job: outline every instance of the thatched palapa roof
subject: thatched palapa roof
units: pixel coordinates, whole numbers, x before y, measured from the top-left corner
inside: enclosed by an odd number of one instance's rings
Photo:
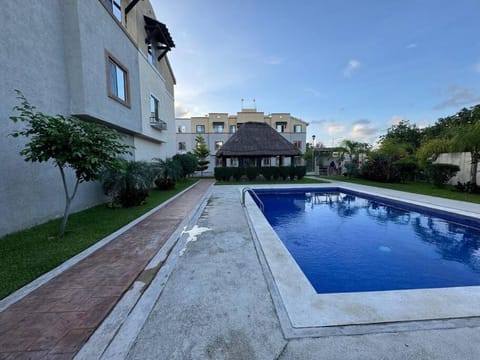
[[[247,122],[242,125],[225,143],[216,153],[216,157],[237,157],[260,156],[294,156],[301,155],[301,151],[281,135],[274,129],[266,123]]]

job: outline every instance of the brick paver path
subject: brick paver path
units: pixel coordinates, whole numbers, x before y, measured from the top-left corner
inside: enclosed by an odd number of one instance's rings
[[[144,269],[148,263],[205,193],[214,181],[205,179],[197,182],[195,186],[108,244],[0,313],[0,360],[9,359],[71,359],[100,324],[124,293]]]

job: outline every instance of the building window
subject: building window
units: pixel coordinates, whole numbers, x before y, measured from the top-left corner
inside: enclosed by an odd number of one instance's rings
[[[267,157],[263,158],[263,165],[266,166],[270,166],[271,164],[271,159],[270,157]]]
[[[277,132],[281,132],[281,133],[285,132],[287,124],[286,122],[277,122],[276,124],[276,128]]]
[[[214,166],[221,167],[222,165],[222,159],[220,158],[216,158],[215,164],[217,164]]]
[[[150,97],[150,120],[153,121],[158,121],[159,119],[159,100],[152,95]]]
[[[104,0],[109,10],[110,10],[117,20],[121,22],[122,20],[121,1],[122,0]]]
[[[294,141],[293,145],[294,143],[294,145],[297,149],[301,149],[302,144],[301,141],[297,141],[299,140],[295,141]]]
[[[214,122],[213,124],[215,133],[222,133],[224,129],[224,123],[222,122]]]
[[[233,167],[237,167],[238,165],[238,158],[230,158],[230,165]]]
[[[229,130],[229,131],[231,134],[235,133],[237,128],[236,129],[236,125],[230,125]]]
[[[220,149],[223,145],[223,141],[215,141],[215,149],[216,151]]]
[[[153,45],[152,44],[148,44],[147,56],[148,60],[151,65],[155,66],[156,62],[155,61],[155,50]]]
[[[196,125],[196,132],[199,133],[205,133],[205,125]]]
[[[117,101],[127,106],[130,106],[129,101],[130,101],[129,96],[128,70],[117,60],[113,56],[107,52],[107,65],[108,81],[108,96]]]
[[[302,131],[302,125],[295,125],[294,128],[294,132],[297,133],[301,133]]]
[[[186,143],[184,142],[179,142],[178,145],[178,150],[183,151],[187,150],[186,149]]]
[[[185,133],[186,129],[187,128],[183,125],[179,126],[178,127],[178,133]]]

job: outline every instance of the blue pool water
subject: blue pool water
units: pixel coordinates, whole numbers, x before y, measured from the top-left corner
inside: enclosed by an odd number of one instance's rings
[[[316,189],[287,190],[282,193],[270,190],[254,190],[265,205],[265,216],[318,293],[354,292],[449,287],[480,285],[480,223],[474,219],[441,212],[336,188],[325,191]]]

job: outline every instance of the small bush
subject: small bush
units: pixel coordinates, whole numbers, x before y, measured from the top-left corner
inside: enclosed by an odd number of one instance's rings
[[[274,167],[264,167],[261,169],[261,173],[267,181],[271,180],[273,176],[275,169]]]
[[[474,193],[480,193],[480,188],[478,185],[474,184],[469,181],[470,182],[463,183],[457,182],[457,185],[455,185],[456,190],[461,192]]]
[[[249,167],[245,169],[246,174],[247,178],[251,181],[255,180],[259,174],[259,168],[255,167]]]
[[[296,168],[292,166],[290,167],[289,168],[289,177],[292,182],[294,180],[296,175],[295,169]]]
[[[224,167],[215,167],[214,170],[214,176],[217,181],[229,181],[228,170],[228,168]]]
[[[413,181],[415,178],[416,173],[418,168],[417,164],[415,160],[410,158],[403,158],[403,159],[396,161],[394,164],[401,182],[409,181]]]
[[[173,156],[173,160],[178,162],[180,166],[180,178],[184,179],[189,176],[193,174],[196,170],[198,166],[198,161],[196,157],[191,153],[189,152],[185,154],[177,154]]]
[[[129,207],[141,205],[145,200],[148,195],[148,191],[153,185],[153,181],[155,174],[151,165],[145,162],[121,160],[118,168],[106,170],[102,176],[103,182],[103,188],[106,195],[111,195],[113,205],[120,205],[124,207]]]
[[[282,166],[280,167],[279,168],[279,176],[284,180],[286,180],[288,178],[290,170],[290,167]]]
[[[298,180],[299,180],[303,179],[306,174],[306,166],[296,166],[295,168],[295,172]]]
[[[400,181],[400,176],[397,168],[393,164],[389,157],[377,154],[375,154],[370,157],[366,163],[364,163],[360,170],[360,176],[369,180],[381,182],[387,182],[394,183]]]
[[[176,181],[172,179],[165,179],[157,178],[155,181],[155,183],[156,187],[160,190],[169,190],[174,189],[176,185]]]
[[[278,167],[272,167],[272,176],[274,180],[278,180],[281,174],[280,173],[280,168]]]
[[[429,181],[436,187],[443,187],[445,183],[453,177],[460,169],[458,165],[448,164],[437,163],[435,164],[428,164],[425,168],[425,172]]]
[[[230,168],[231,170],[231,174],[235,180],[236,181],[240,181],[241,178],[244,174],[245,176],[245,169],[243,168],[237,167],[233,167],[235,168]]]

